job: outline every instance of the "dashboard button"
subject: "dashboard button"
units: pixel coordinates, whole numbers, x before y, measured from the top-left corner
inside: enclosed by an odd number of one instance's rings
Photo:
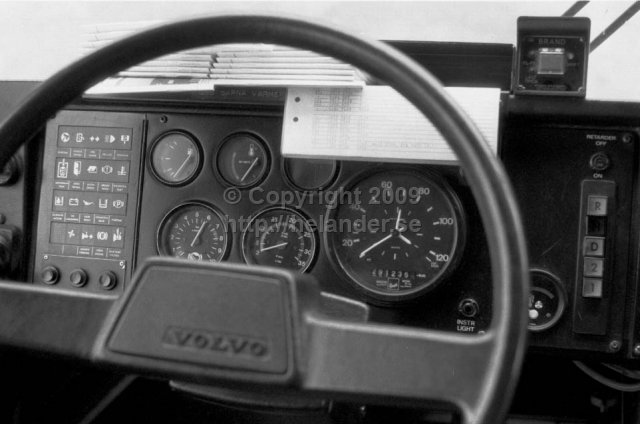
[[[69,278],[72,285],[78,287],[82,287],[86,285],[88,281],[88,277],[85,271],[81,269],[77,269],[73,271],[72,271]]]
[[[111,290],[116,287],[117,283],[117,276],[111,271],[107,271],[102,273],[99,277],[99,283],[101,288],[105,290]]]
[[[468,318],[473,318],[477,316],[479,312],[479,306],[475,300],[471,299],[465,299],[460,302],[458,309],[459,313]]]
[[[610,167],[610,159],[606,153],[598,152],[593,155],[590,159],[590,166],[593,170],[601,172],[604,171]]]
[[[42,270],[41,275],[41,281],[46,284],[51,285],[53,285],[57,283],[59,279],[59,273],[58,269],[54,266],[47,266]]]

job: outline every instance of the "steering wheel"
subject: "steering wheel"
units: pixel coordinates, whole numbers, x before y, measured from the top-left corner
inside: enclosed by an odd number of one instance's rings
[[[0,282],[0,343],[4,345],[45,351],[120,367],[138,373],[214,385],[279,387],[287,390],[344,399],[424,405],[429,401],[457,405],[463,422],[479,424],[502,422],[514,390],[525,348],[528,266],[524,232],[513,192],[503,167],[487,146],[478,130],[427,71],[389,46],[308,21],[278,16],[221,15],[177,22],[136,34],[84,57],[41,84],[0,126],[0,163],[5,163],[22,143],[26,142],[61,108],[102,79],[138,63],[176,51],[212,44],[255,42],[279,44],[315,51],[348,62],[392,86],[429,118],[457,154],[481,214],[491,254],[494,313],[490,327],[483,335],[463,335],[415,328],[342,320],[322,313],[314,283],[285,271],[224,264],[195,264],[169,259],[154,259],[142,265],[120,301],[68,293],[46,287]],[[234,335],[243,330],[261,337],[236,341],[255,345],[251,359],[189,351],[170,351],[148,339],[142,347],[136,339],[170,327],[153,328],[148,308],[196,328],[223,328],[232,324]],[[261,299],[260,310],[242,303],[254,293]],[[217,308],[235,316],[235,320],[224,318]],[[178,281],[181,294],[174,293]]]

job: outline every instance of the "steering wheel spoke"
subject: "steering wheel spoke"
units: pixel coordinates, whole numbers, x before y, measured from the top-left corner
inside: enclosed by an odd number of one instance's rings
[[[421,403],[430,402],[455,405],[467,422],[476,422],[483,395],[482,388],[486,386],[490,368],[494,359],[497,340],[493,332],[477,335],[464,335],[418,329],[356,323],[347,324],[311,315],[307,320],[310,336],[308,366],[309,373],[305,380],[306,388],[335,394],[352,395],[366,395],[393,401]]]

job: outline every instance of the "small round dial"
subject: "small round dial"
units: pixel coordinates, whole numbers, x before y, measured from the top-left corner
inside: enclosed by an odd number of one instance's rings
[[[158,252],[164,255],[196,261],[220,262],[224,257],[228,248],[227,227],[225,222],[219,213],[207,205],[199,203],[186,203],[174,209],[164,218],[158,233]]]
[[[345,192],[335,211],[329,213],[326,228],[331,225],[341,230],[327,232],[328,242],[338,264],[356,286],[372,297],[381,301],[409,300],[436,286],[450,273],[461,256],[464,228],[460,203],[451,189],[439,178],[411,171],[380,172],[362,179]]]
[[[286,208],[273,208],[262,212],[252,219],[243,236],[243,253],[246,263],[273,266],[303,272],[312,264],[316,251],[316,236],[307,219],[297,212]]]
[[[262,180],[268,171],[269,163],[269,157],[266,149],[262,143],[255,137],[248,134],[236,134],[225,140],[222,146],[218,152],[217,161],[217,169],[221,176],[231,185],[242,188],[248,187],[256,184]]]
[[[540,269],[535,269],[531,271],[531,285],[529,299],[529,311],[528,309],[529,320],[528,327],[530,331],[538,332],[549,329],[557,323],[563,314],[566,302],[564,290],[561,284],[557,278],[548,272]]]
[[[192,180],[196,175],[200,167],[201,155],[198,145],[194,139],[184,133],[178,132],[171,132],[163,135],[153,144],[151,155],[151,163],[153,171],[157,178],[164,183],[170,185],[179,185],[184,184]]]

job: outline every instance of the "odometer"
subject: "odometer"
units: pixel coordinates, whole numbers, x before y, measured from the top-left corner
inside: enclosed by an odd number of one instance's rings
[[[383,300],[407,300],[422,294],[436,286],[451,272],[457,261],[464,238],[463,216],[459,200],[446,183],[439,178],[411,171],[395,171],[375,174],[360,180],[346,192],[349,203],[342,201],[328,217],[327,230],[333,226],[337,231],[327,231],[328,241],[336,261],[352,282],[375,298]]]

